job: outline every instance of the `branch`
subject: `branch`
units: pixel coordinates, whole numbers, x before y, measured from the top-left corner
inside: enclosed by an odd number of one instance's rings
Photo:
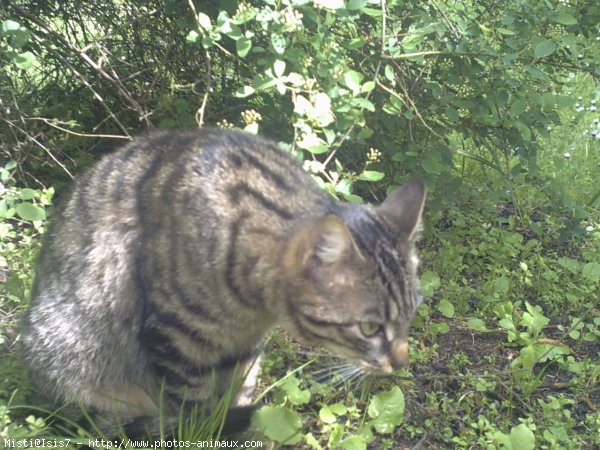
[[[153,128],[152,124],[148,119],[149,115],[132,96],[123,85],[117,76],[114,77],[109,74],[98,64],[94,61],[82,50],[77,49],[68,41],[49,27],[46,23],[10,2],[7,3],[22,16],[35,24],[61,44],[80,58],[86,64],[96,71],[100,77],[116,87],[119,94],[124,98],[131,108],[139,114],[139,118],[145,121],[148,127]],[[44,39],[38,36],[38,42],[50,51],[50,46],[45,45]],[[73,71],[72,65],[69,65]]]

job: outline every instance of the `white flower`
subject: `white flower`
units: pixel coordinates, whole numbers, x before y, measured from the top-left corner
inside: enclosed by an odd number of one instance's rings
[[[571,158],[571,154],[569,152],[565,152],[564,155],[564,157],[568,159]]]
[[[594,227],[592,225],[588,225],[585,229],[587,232],[591,232],[594,231]]]

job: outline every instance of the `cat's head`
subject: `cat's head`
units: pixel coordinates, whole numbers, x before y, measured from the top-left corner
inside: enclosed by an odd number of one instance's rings
[[[390,373],[408,362],[408,331],[410,323],[422,299],[417,273],[419,261],[414,244],[418,236],[426,193],[423,182],[414,181],[393,192],[380,206],[345,205],[333,214],[328,214],[300,228],[287,244],[283,265],[289,280],[288,296],[282,322],[285,328],[306,343],[320,346],[370,372]]]

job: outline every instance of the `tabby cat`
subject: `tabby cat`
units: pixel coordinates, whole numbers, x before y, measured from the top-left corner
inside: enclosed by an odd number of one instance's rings
[[[203,130],[160,133],[139,139],[103,159],[80,178],[47,232],[33,289],[31,306],[24,318],[22,338],[29,367],[41,390],[49,392],[57,404],[72,403],[125,423],[158,415],[160,395],[173,412],[183,403],[200,403],[228,388],[235,366],[251,365],[268,330],[277,323],[304,343],[320,346],[370,372],[388,374],[408,362],[407,334],[410,322],[421,299],[417,276],[418,259],[415,248],[426,193],[422,182],[412,182],[395,191],[378,207],[337,202],[315,184],[296,162],[272,142],[234,131]]]

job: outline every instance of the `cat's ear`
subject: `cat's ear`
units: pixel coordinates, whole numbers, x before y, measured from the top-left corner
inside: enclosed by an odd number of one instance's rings
[[[426,197],[426,188],[424,183],[420,180],[413,180],[390,194],[385,200],[377,209],[377,213],[381,217],[389,224],[392,229],[396,230],[402,240],[411,240],[415,238],[420,229],[421,218]]]
[[[342,219],[333,214],[329,214],[298,230],[290,240],[287,245],[284,258],[284,267],[289,270],[305,267],[311,260],[321,264],[333,264],[341,260],[346,255],[348,251],[352,250],[355,246],[351,233]]]

